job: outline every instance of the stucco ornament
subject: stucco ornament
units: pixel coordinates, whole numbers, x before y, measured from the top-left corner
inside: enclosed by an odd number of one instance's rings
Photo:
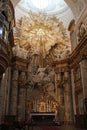
[[[63,58],[63,55],[66,55],[68,49],[70,52],[70,43],[68,37],[66,33],[66,29],[64,27],[62,22],[55,16],[49,16],[48,14],[44,13],[34,13],[30,11],[29,13],[29,17],[25,17],[25,16],[20,19],[16,26],[14,30],[14,38],[15,46],[19,46],[19,48],[23,48],[28,51],[28,57],[31,57],[35,55],[41,56],[44,60],[51,50],[51,48],[55,46],[57,43],[57,51],[54,52],[57,58],[60,54]]]
[[[81,39],[87,32],[87,24],[83,22],[81,22],[79,26],[78,35],[78,40],[82,40]]]

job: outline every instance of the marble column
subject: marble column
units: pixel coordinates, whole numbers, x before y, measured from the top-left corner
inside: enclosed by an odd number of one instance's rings
[[[3,75],[1,83],[1,90],[0,94],[1,100],[1,104],[0,108],[1,110],[1,114],[2,116],[6,115],[7,102],[8,90],[8,84],[7,86],[8,80],[8,67]]]
[[[39,110],[39,100],[37,98],[37,105],[36,103],[37,109],[37,113]]]
[[[61,98],[61,73],[58,73],[56,77],[57,87],[57,100],[60,105],[62,101]]]
[[[12,77],[11,90],[10,104],[10,114],[13,115],[17,115],[17,111],[18,99],[18,70],[14,70],[13,73]]]
[[[2,76],[0,76],[0,87],[1,89],[1,84]]]
[[[58,93],[57,88],[57,74],[55,72],[55,79],[54,83],[55,81],[54,88],[54,96],[56,100],[58,96],[57,91]]]
[[[26,85],[25,87],[26,79],[26,73],[25,72],[21,72],[20,76],[19,77],[20,84],[19,85],[19,89],[18,102],[18,117],[24,119],[25,119],[25,113],[26,107],[25,109],[26,105],[26,99],[27,101],[26,96]]]
[[[1,95],[1,84],[3,75],[1,76],[0,77],[0,93]],[[1,102],[1,98],[0,100]],[[0,96],[0,97],[1,97],[2,96]]]
[[[48,113],[49,109],[48,106],[49,108],[48,103],[48,99],[46,102],[46,110]]]
[[[18,103],[18,109],[17,107],[18,111],[18,117],[22,119],[25,119],[25,108],[26,110],[25,106],[25,102],[26,104],[25,100],[26,102],[25,97],[25,88],[20,88],[19,92]]]
[[[1,103],[2,99],[2,87],[1,89],[2,85],[1,84],[2,78],[4,76],[0,77],[0,123],[1,125],[2,117],[2,101]]]
[[[6,115],[10,114],[9,113],[10,100],[10,96],[11,84],[11,67],[8,67],[8,70],[7,79],[8,77],[7,82],[7,98],[6,105],[7,103],[6,108]]]
[[[82,84],[83,91],[84,105],[84,112],[87,112],[87,102],[86,104],[87,100],[87,59],[83,59],[80,63],[81,72]],[[86,99],[86,103],[85,101]]]
[[[72,89],[72,100],[73,106],[72,110],[73,108],[73,114],[72,112],[73,116],[73,120],[75,123],[75,119],[74,115],[76,115],[76,109],[75,96],[75,85],[74,81],[73,68],[71,71],[71,81],[72,87],[71,85]]]
[[[35,113],[35,100],[33,100],[33,110]]]
[[[35,100],[35,109],[34,107],[36,113],[37,111],[37,100]]]
[[[59,104],[62,104],[61,95],[61,88],[59,86],[57,89],[57,96],[58,94],[57,100]]]
[[[68,71],[67,74],[67,80],[65,81],[64,88],[64,99],[65,109],[65,113],[64,122],[67,123],[72,123],[72,106],[71,93],[71,88],[70,75]]]

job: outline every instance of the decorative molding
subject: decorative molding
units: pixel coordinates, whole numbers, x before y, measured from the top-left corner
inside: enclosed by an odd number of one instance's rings
[[[28,51],[28,56],[29,58],[34,57],[36,56],[34,55],[38,55],[39,61],[39,62],[43,62],[44,59],[46,64],[48,64],[48,60],[50,65],[50,63],[52,58],[50,60],[50,56],[51,54],[53,58],[53,62],[55,60],[60,60],[67,57],[70,53],[70,42],[66,33],[66,29],[64,28],[63,24],[59,19],[54,16],[49,16],[49,15],[45,13],[41,13],[37,14],[38,13],[29,12],[29,16],[27,17],[22,17],[17,24],[17,25],[14,30],[14,40],[15,46],[20,46],[18,47],[23,48]]]
[[[69,63],[71,68],[77,64],[79,64],[79,63],[82,59],[83,54],[84,55],[87,55],[87,35],[86,35],[83,37],[82,38],[77,46],[71,54],[69,59]]]
[[[87,36],[87,24],[83,22],[82,21],[79,25],[78,32],[78,41],[81,41],[86,34]]]
[[[16,56],[12,58],[12,64],[11,65],[13,69],[16,69],[21,71],[25,71],[26,73],[27,69],[27,60],[23,59],[19,57]]]

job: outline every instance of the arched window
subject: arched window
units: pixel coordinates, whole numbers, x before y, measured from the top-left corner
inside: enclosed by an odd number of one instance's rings
[[[0,39],[2,39],[6,44],[8,41],[8,29],[6,28],[9,28],[9,25],[5,18],[6,17],[2,14],[0,14]]]

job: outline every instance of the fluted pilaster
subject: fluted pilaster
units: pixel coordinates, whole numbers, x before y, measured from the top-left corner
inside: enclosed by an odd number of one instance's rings
[[[65,118],[64,116],[65,120],[64,118],[65,123],[72,123],[72,104],[71,95],[72,97],[71,93],[71,89],[70,76],[69,72],[66,72],[67,78],[66,82],[65,80],[64,89],[64,100],[65,104],[64,102],[65,106]],[[66,79],[66,78],[65,77],[65,79]]]
[[[12,79],[11,93],[11,97],[10,106],[10,114],[13,115],[17,115],[17,111],[18,97],[18,70],[14,70],[13,72]]]
[[[83,59],[80,63],[81,72],[82,82],[83,95],[84,101],[84,112],[87,112],[87,59]]]

